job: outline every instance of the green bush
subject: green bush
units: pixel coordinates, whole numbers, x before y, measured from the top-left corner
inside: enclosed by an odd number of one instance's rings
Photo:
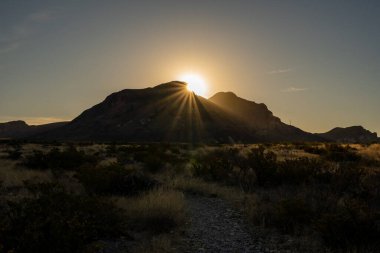
[[[112,205],[90,197],[74,195],[70,195],[52,185],[44,185],[39,191],[36,198],[28,199],[13,203],[9,202],[0,208],[0,244],[3,248],[1,252],[24,252],[28,253],[41,252],[56,252],[60,253],[73,252],[77,252],[87,244],[93,241],[101,239],[114,238],[124,235],[124,226],[125,220],[119,209]]]
[[[144,175],[142,172],[134,170],[128,170],[124,168],[124,166],[118,164],[115,164],[105,167],[92,168],[88,167],[83,168],[79,170],[77,176],[80,181],[85,187],[88,192],[93,194],[112,195],[114,194],[119,195],[135,195],[153,188],[157,185],[157,182],[149,177]]]

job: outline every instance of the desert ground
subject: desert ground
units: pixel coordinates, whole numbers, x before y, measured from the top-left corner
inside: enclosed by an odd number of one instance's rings
[[[0,146],[0,252],[107,252],[111,253],[124,252],[366,252],[379,252],[380,224],[380,144],[288,143],[217,145],[164,144],[58,143],[28,143],[3,140]]]

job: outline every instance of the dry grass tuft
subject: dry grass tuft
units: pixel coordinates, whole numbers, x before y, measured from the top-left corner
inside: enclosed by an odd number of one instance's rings
[[[153,237],[149,244],[145,245],[147,244],[144,243],[137,247],[138,248],[133,251],[135,253],[153,253],[151,252],[158,253],[174,253],[175,251],[172,244],[172,239],[169,235],[163,234],[164,235],[160,235]]]
[[[185,205],[184,196],[181,192],[160,188],[151,191],[145,194],[135,198],[120,197],[115,199],[115,204],[124,210],[129,221],[128,221],[135,230],[140,231],[149,231],[155,234],[161,234],[159,233],[169,232],[179,226],[183,225],[186,219],[185,212]]]
[[[363,147],[360,149],[359,149],[358,153],[362,156],[366,158],[378,161],[380,161],[380,144],[372,144],[372,145],[364,147]]]
[[[47,182],[51,182],[53,177],[51,171],[41,171],[31,170],[25,169],[21,167],[18,167],[15,161],[7,160],[0,160],[0,181],[3,187],[20,187],[24,186],[24,181],[32,181],[38,183]]]
[[[244,193],[235,187],[223,186],[219,184],[211,182],[205,182],[202,178],[184,177],[179,176],[173,179],[171,183],[173,188],[187,193],[206,196],[213,197],[219,197],[225,199],[234,203],[238,203],[244,200]]]

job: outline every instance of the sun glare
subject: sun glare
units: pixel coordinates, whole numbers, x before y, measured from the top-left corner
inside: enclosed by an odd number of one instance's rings
[[[194,92],[196,94],[204,97],[207,91],[207,87],[206,83],[202,77],[200,75],[196,74],[185,74],[179,77],[180,82],[181,81],[183,81],[187,83],[187,88],[190,92]]]

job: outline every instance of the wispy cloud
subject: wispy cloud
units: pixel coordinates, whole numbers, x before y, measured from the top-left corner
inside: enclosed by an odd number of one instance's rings
[[[16,49],[20,46],[20,43],[16,41],[8,43],[0,43],[0,53],[6,53],[12,51]]]
[[[41,10],[43,11],[36,12],[29,14],[28,19],[29,20],[33,22],[47,22],[52,20],[55,19],[56,15],[56,11],[48,10]]]
[[[292,72],[295,70],[292,68],[284,68],[282,69],[276,69],[268,72],[268,74],[274,75],[275,74],[282,74],[290,72]]]
[[[286,92],[290,93],[299,92],[307,91],[309,89],[307,88],[293,87],[289,87],[283,90],[282,91],[282,92]]]
[[[40,25],[44,23],[50,22],[51,20],[55,19],[56,15],[56,11],[48,10],[44,10],[32,13],[31,13],[18,23],[12,26],[7,33],[3,33],[0,37],[0,54],[7,53],[15,50],[19,48],[27,39],[38,31]]]

